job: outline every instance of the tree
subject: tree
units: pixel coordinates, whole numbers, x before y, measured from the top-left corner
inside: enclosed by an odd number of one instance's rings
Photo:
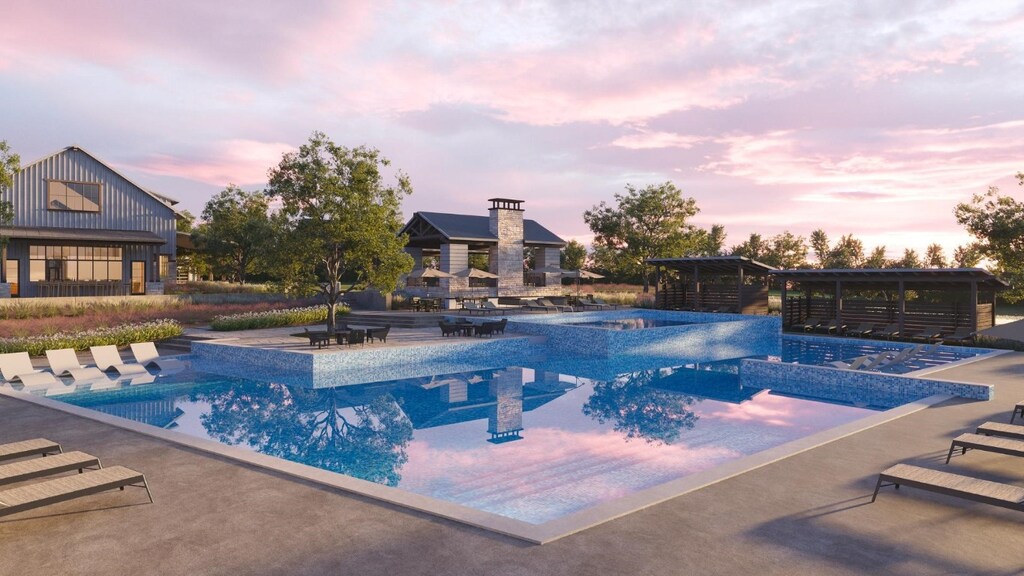
[[[179,217],[176,222],[176,232],[191,233],[195,222],[196,218],[189,210],[184,210],[178,213]]]
[[[649,292],[650,276],[646,260],[650,258],[694,255],[707,247],[707,232],[699,230],[686,221],[700,212],[693,198],[684,198],[678,188],[670,181],[659,185],[650,185],[641,190],[627,183],[625,194],[615,193],[615,206],[602,202],[584,213],[584,220],[595,234],[594,243],[595,252],[600,251],[603,265],[616,272],[641,277],[644,293]]]
[[[820,268],[827,269],[860,268],[865,262],[863,244],[851,234],[842,236],[835,246],[831,246],[826,233],[819,229],[812,232],[811,239],[811,245],[816,255]]]
[[[561,255],[561,260],[560,264],[561,268],[569,270],[579,270],[585,267],[586,263],[587,251],[586,247],[581,243],[575,240],[570,240],[562,250]]]
[[[611,422],[615,431],[625,434],[625,439],[643,438],[648,444],[671,444],[679,438],[683,430],[692,429],[700,417],[689,408],[700,401],[693,396],[655,388],[652,384],[662,377],[658,369],[617,376],[614,380],[594,383],[593,392],[581,411],[600,423]]]
[[[966,245],[959,246],[954,250],[953,257],[953,265],[959,268],[969,268],[976,267],[982,258],[982,254],[975,243],[970,243]]]
[[[766,259],[761,262],[782,269],[794,269],[807,267],[808,246],[804,237],[794,235],[787,230],[771,238],[771,249]]]
[[[939,268],[946,268],[948,264],[945,257],[944,251],[941,245],[937,243],[932,243],[927,248],[925,260],[928,267]]]
[[[294,253],[279,256],[290,260],[301,272],[296,277],[318,279],[318,288],[328,307],[328,331],[335,331],[337,305],[343,295],[353,289],[371,287],[383,292],[393,292],[401,275],[412,270],[413,258],[402,250],[409,238],[398,233],[403,224],[400,211],[402,198],[412,192],[411,182],[403,172],[397,171],[394,184],[386,184],[381,169],[391,164],[378,150],[361,146],[351,149],[337,145],[321,132],[314,132],[298,152],[286,153],[277,167],[270,170],[267,196],[280,200],[284,224],[280,232],[297,239],[298,248]],[[342,278],[346,275],[354,281],[343,289]]]
[[[886,247],[882,245],[874,248],[869,256],[865,260],[863,264],[863,268],[876,269],[886,268],[889,267],[889,262],[886,256]]]
[[[207,202],[202,214],[205,223],[194,232],[193,239],[198,249],[206,254],[214,265],[244,284],[248,275],[255,271],[257,263],[265,251],[271,236],[271,227],[266,196],[259,192],[246,192],[234,185],[230,185]]]
[[[739,245],[733,246],[730,253],[734,256],[740,256],[764,262],[770,250],[770,244],[763,240],[760,234],[755,233],[751,233],[748,239]]]
[[[695,239],[697,245],[694,256],[710,257],[723,255],[726,236],[724,225],[715,224],[707,231],[698,228],[694,229]]]
[[[0,195],[0,283],[6,283],[7,251],[9,239],[5,230],[13,225],[14,217],[14,210],[13,203]],[[20,171],[20,156],[12,152],[6,140],[0,140],[0,194],[13,187],[14,176]]]
[[[995,272],[1011,283],[1011,289],[1003,293],[1002,297],[1008,302],[1024,301],[1024,204],[1009,196],[1001,194],[998,188],[990,187],[986,194],[974,194],[972,202],[958,204],[954,210],[958,223],[965,227],[970,234],[976,238],[975,244],[980,254],[994,261],[996,265]],[[1016,175],[1020,185],[1024,187],[1024,172]]]
[[[905,268],[909,269],[914,268],[923,268],[924,264],[919,257],[916,251],[906,247],[902,258],[894,262],[894,267],[899,268]]]

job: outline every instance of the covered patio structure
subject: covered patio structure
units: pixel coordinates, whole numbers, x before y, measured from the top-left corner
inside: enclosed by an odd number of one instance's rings
[[[655,307],[661,309],[702,311],[768,315],[768,278],[775,268],[746,257],[736,256],[714,257],[659,258],[646,260],[648,264],[655,266],[656,274]]]
[[[863,323],[898,325],[900,333],[936,328],[946,335],[961,327],[976,331],[994,326],[996,314],[996,294],[1009,285],[986,270],[975,268],[957,269],[811,269],[774,271],[773,275],[781,284],[783,327],[805,322],[810,318],[825,320],[835,319],[839,325]]]

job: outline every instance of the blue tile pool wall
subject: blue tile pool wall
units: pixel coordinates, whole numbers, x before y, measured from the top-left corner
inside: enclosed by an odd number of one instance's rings
[[[852,350],[848,355],[840,354],[846,357],[831,357],[823,359],[823,361],[846,360],[861,354],[855,349],[859,347],[876,348],[897,351],[918,345],[918,343],[870,339],[862,339],[846,337],[838,338],[834,337],[794,334],[786,334],[784,339],[810,344],[821,344],[836,349],[837,344],[846,349]],[[975,356],[992,353],[993,349],[963,346],[938,345],[937,351],[960,356]]]
[[[314,353],[299,351],[273,350],[207,342],[193,344],[193,364],[196,369],[217,374],[312,387],[333,387],[469,371],[508,365],[510,359],[522,360],[542,356],[545,351],[544,345],[525,337],[514,337],[490,340],[463,340],[431,345],[348,350]]]
[[[549,348],[557,353],[585,358],[609,358],[619,356],[642,356],[680,361],[700,362],[760,355],[778,355],[781,345],[781,318],[772,316],[747,316],[743,315],[640,310],[622,310],[606,312],[575,313],[570,316],[559,314],[522,316],[509,321],[508,331],[546,337]],[[640,317],[688,322],[692,324],[632,330],[616,330],[572,325],[564,322],[581,322]]]
[[[819,366],[777,362],[743,358],[740,362],[740,385],[771,389],[777,392],[804,396],[846,399],[851,403],[868,402],[873,395],[895,394],[906,398],[910,401],[937,394],[945,394],[979,400],[992,400],[995,388],[990,385],[960,383],[892,374],[870,373]]]

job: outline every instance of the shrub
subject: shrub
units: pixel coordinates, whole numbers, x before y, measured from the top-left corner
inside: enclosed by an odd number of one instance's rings
[[[301,325],[325,322],[327,318],[327,307],[323,305],[305,307],[218,316],[211,321],[211,329],[218,331],[229,331],[268,328]],[[347,313],[349,309],[339,306],[339,314]]]
[[[0,353],[28,351],[30,355],[42,355],[47,350],[70,348],[77,350],[83,350],[93,346],[107,345],[111,344],[122,346],[135,342],[156,341],[177,336],[182,333],[182,327],[173,320],[164,319],[155,321],[94,329],[71,333],[58,333],[36,336],[0,338]]]
[[[1024,342],[1003,338],[998,338],[987,336],[977,335],[975,345],[979,347],[997,349],[1011,350],[1020,352],[1024,352]]]

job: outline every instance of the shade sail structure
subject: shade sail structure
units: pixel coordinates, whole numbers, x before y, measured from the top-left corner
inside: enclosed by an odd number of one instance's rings
[[[474,268],[467,268],[467,269],[454,274],[454,276],[468,278],[491,279],[496,279],[500,276],[489,272]]]

